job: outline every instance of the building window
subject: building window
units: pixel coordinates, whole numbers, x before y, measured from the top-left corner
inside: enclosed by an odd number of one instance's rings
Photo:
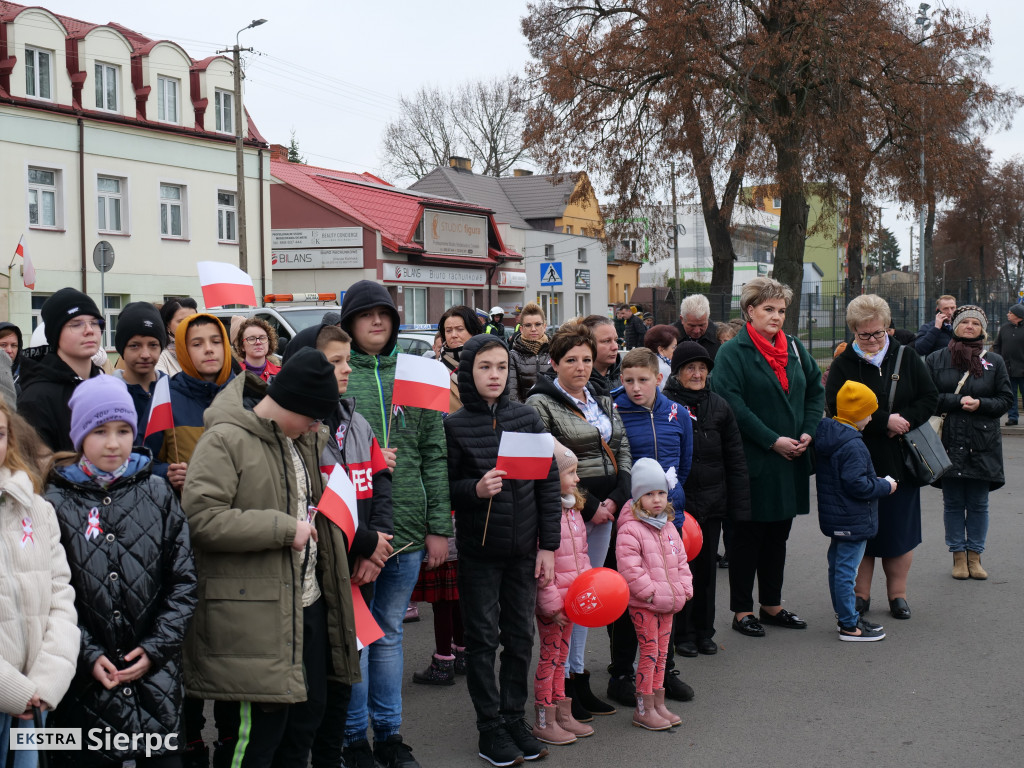
[[[544,313],[549,325],[559,325],[558,300],[558,294],[543,293],[538,295],[538,303]]]
[[[178,103],[179,81],[175,79],[158,76],[157,81],[158,111],[157,119],[161,122],[178,124]]]
[[[772,205],[773,209],[781,209],[781,198],[773,197],[772,201]]]
[[[41,324],[41,308],[46,301],[53,294],[39,294],[33,293],[31,297],[31,330],[33,331]]]
[[[454,306],[464,305],[465,303],[464,295],[465,293],[464,289],[445,289],[444,294],[444,306],[446,310]]]
[[[124,210],[126,198],[126,180],[121,178],[100,176],[97,179],[97,205],[98,229],[103,232],[109,232],[122,233],[127,231]]]
[[[576,315],[579,317],[585,317],[590,314],[588,304],[589,295],[582,293],[576,293]]]
[[[104,299],[104,317],[105,321],[104,342],[105,347],[110,348],[114,347],[114,340],[119,316],[122,306],[122,297],[118,295],[105,294]]]
[[[215,90],[215,97],[216,132],[234,133],[233,120],[233,93],[221,90]]]
[[[61,220],[60,170],[36,168],[31,167],[28,170],[28,188],[29,222],[31,226],[54,228],[60,227]]]
[[[587,263],[587,248],[579,248],[578,250],[577,259],[579,263]]]
[[[548,260],[554,260],[554,244],[544,244],[544,258]]]
[[[52,100],[52,53],[37,49],[25,47],[26,65],[26,95],[38,99]]]
[[[426,306],[427,292],[425,288],[410,288],[406,287],[404,290],[405,298],[405,322],[409,324],[423,324],[427,323],[427,310]]]
[[[163,237],[180,238],[185,238],[185,201],[186,195],[185,186],[160,183],[160,209],[161,233]]]
[[[95,85],[96,109],[114,112],[118,112],[118,66],[97,62],[95,66]]]
[[[237,218],[236,197],[235,193],[218,191],[217,202],[218,241],[237,242],[238,238],[237,231]]]

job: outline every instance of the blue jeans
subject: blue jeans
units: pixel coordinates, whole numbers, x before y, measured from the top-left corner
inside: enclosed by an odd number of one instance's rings
[[[1012,404],[1007,414],[1008,420],[1017,421],[1019,417],[1018,404],[1018,393],[1024,394],[1024,378],[1015,378],[1011,377],[1010,381],[1013,398]]]
[[[840,625],[844,627],[853,627],[857,625],[859,617],[856,607],[856,599],[854,591],[855,579],[866,548],[866,540],[856,541],[847,541],[833,537],[827,552],[829,588],[833,607]]]
[[[390,736],[400,732],[402,716],[403,648],[403,619],[419,575],[424,556],[424,550],[393,555],[381,571],[375,583],[375,591],[370,607],[373,616],[386,635],[360,651],[361,682],[353,685],[345,729],[345,745],[365,739],[368,721],[372,722],[374,741],[383,742]]]
[[[989,521],[988,508],[989,482],[985,480],[951,478],[945,477],[941,480],[944,505],[945,542],[950,552],[970,550],[980,554],[984,551]]]
[[[14,717],[5,713],[0,713],[0,766],[5,765],[8,755],[12,726],[15,726]],[[13,768],[36,768],[38,764],[38,753],[34,751],[20,751],[14,754]],[[34,729],[33,721],[18,721],[16,727]],[[42,717],[44,725],[49,711],[42,711]]]
[[[586,523],[589,561],[593,568],[603,567],[608,552],[612,530],[615,520],[595,526],[591,522]],[[582,673],[584,668],[587,628],[576,623],[573,628],[570,640],[569,653],[565,666],[566,677],[571,673]]]

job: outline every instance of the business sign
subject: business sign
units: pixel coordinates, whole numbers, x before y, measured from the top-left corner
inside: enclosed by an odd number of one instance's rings
[[[423,227],[425,252],[433,254],[487,257],[487,221],[485,217],[428,210],[424,212]]]
[[[591,286],[590,283],[590,269],[575,269],[575,289],[580,290],[589,290]]]
[[[312,269],[361,268],[363,264],[363,250],[360,246],[355,248],[325,249],[281,249],[272,251],[272,270]]]
[[[499,287],[521,288],[525,288],[527,283],[526,272],[510,271],[499,271]]]
[[[456,267],[414,265],[403,263],[383,262],[382,267],[383,281],[389,283],[398,283],[402,284],[415,283],[474,286],[484,286],[486,282],[486,271],[482,269],[472,269]]]
[[[363,227],[338,227],[329,228],[275,229],[271,231],[271,246],[273,250],[286,249],[332,248],[342,248],[361,247],[363,243]]]
[[[560,286],[564,283],[562,279],[563,269],[562,262],[542,262],[540,265],[541,286]]]

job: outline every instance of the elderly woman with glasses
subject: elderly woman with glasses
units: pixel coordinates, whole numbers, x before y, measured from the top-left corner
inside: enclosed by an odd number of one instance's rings
[[[847,323],[854,340],[832,361],[826,385],[826,406],[830,414],[835,413],[837,393],[846,381],[856,381],[869,387],[877,398],[878,408],[862,434],[878,476],[890,476],[899,483],[896,492],[879,500],[879,528],[876,537],[868,541],[855,583],[858,610],[863,617],[870,607],[870,592],[876,557],[882,559],[890,613],[895,619],[910,619],[911,613],[906,597],[908,576],[915,548],[921,541],[920,489],[904,470],[901,436],[924,423],[935,410],[938,400],[937,389],[923,360],[909,347],[905,348],[899,370],[895,366],[902,345],[887,333],[891,315],[887,302],[875,294],[857,296],[847,307]],[[894,376],[899,375],[891,405],[889,399]]]
[[[248,318],[241,323],[235,336],[232,346],[242,368],[268,382],[280,371],[280,365],[270,359],[270,353],[277,348],[278,337],[272,326],[264,320],[257,318]]]

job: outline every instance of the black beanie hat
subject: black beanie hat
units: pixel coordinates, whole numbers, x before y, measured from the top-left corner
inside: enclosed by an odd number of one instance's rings
[[[339,394],[334,366],[329,363],[323,353],[314,348],[304,347],[291,355],[271,382],[266,393],[282,408],[311,418],[323,420],[330,416],[338,406]]]
[[[114,345],[119,355],[123,356],[126,345],[135,336],[153,337],[158,340],[162,349],[167,346],[167,338],[164,324],[156,307],[150,302],[139,301],[130,303],[123,308],[118,316],[114,341]]]
[[[687,364],[696,360],[700,360],[706,363],[708,370],[712,370],[714,363],[709,353],[699,343],[692,341],[683,341],[677,345],[673,353],[671,361],[671,375],[675,377],[679,370]]]
[[[1010,307],[1009,311],[1019,318],[1024,319],[1024,304],[1019,303]]]
[[[92,299],[82,292],[70,287],[61,289],[48,298],[43,304],[40,311],[42,321],[45,325],[45,334],[48,345],[53,349],[57,348],[63,326],[72,319],[83,315],[95,317],[104,325],[103,315]]]

